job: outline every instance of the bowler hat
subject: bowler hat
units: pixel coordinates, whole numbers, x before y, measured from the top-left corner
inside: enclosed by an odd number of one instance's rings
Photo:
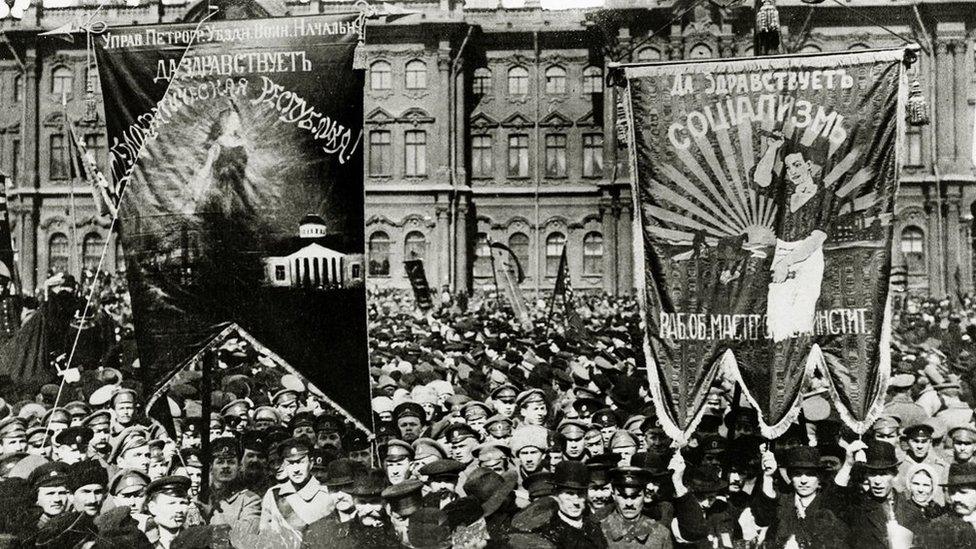
[[[490,469],[484,468],[476,468],[468,477],[464,483],[463,490],[465,494],[475,497],[480,501],[486,517],[491,515],[502,506],[514,491],[518,483],[517,477],[510,475],[502,475]]]
[[[947,481],[941,485],[948,487],[959,486],[976,486],[976,464],[969,462],[963,463],[954,463],[950,465],[948,475]]]
[[[388,484],[386,475],[381,469],[369,469],[360,473],[355,480],[352,489],[349,491],[352,495],[365,498],[377,498],[381,496],[383,490]]]
[[[860,465],[866,469],[873,470],[883,470],[897,468],[900,463],[900,459],[897,459],[894,446],[886,442],[874,440],[868,443],[865,453],[866,461]]]
[[[816,448],[808,446],[799,446],[788,449],[785,459],[786,470],[795,471],[823,470],[823,466],[819,450]]]
[[[552,482],[557,488],[563,488],[585,490],[589,487],[590,472],[587,466],[583,463],[571,461],[563,461],[556,465]]]
[[[703,494],[719,492],[728,487],[728,482],[723,478],[719,469],[713,465],[705,464],[692,469],[689,476],[688,482],[688,486],[693,492]]]

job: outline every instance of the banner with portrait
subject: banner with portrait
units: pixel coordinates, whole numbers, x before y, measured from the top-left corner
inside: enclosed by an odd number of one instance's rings
[[[235,323],[365,425],[371,425],[364,276],[363,73],[352,69],[361,20],[354,14],[111,28],[97,38],[97,59],[104,98],[112,179],[120,198],[119,215],[141,363],[154,384],[194,355],[225,327]]]
[[[835,54],[627,65],[619,67],[625,80],[636,219],[635,253],[640,301],[646,326],[644,343],[651,388],[662,422],[671,437],[685,440],[698,424],[710,386],[721,372],[740,382],[744,395],[760,413],[760,427],[767,437],[779,436],[797,416],[803,383],[817,369],[829,379],[835,403],[844,421],[862,433],[880,411],[889,373],[890,309],[887,305],[892,226],[898,174],[897,153],[903,114],[904,49]]]

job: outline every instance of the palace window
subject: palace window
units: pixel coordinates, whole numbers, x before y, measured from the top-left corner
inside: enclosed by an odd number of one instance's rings
[[[425,255],[426,239],[422,233],[418,231],[412,231],[406,235],[404,243],[404,260],[423,259]]]
[[[566,176],[566,134],[551,134],[546,136],[545,147],[546,145],[546,177],[553,178],[561,178]]]
[[[689,52],[688,59],[703,59],[712,58],[713,54],[712,50],[708,45],[704,44],[697,44],[693,46]]]
[[[583,80],[582,85],[584,94],[594,94],[603,92],[603,70],[599,67],[591,66],[585,68],[583,71]]]
[[[491,78],[492,74],[489,68],[481,67],[474,71],[472,86],[472,92],[477,95],[487,95],[491,93]]]
[[[50,136],[50,153],[49,176],[51,180],[59,180],[68,179],[71,172],[69,159],[67,145],[64,135],[60,134],[54,134]]]
[[[386,176],[392,174],[392,155],[391,132],[384,130],[375,130],[370,132],[369,167],[369,174],[372,176]]]
[[[389,237],[386,232],[378,231],[370,236],[368,245],[369,267],[369,274],[375,276],[389,276],[390,272],[390,250],[391,242]]]
[[[84,138],[86,152],[90,154],[100,172],[104,172],[105,158],[104,140],[102,134],[86,134]]]
[[[529,72],[524,67],[518,66],[510,69],[508,73],[508,91],[509,95],[528,95]]]
[[[900,248],[905,264],[909,287],[924,287],[927,279],[927,268],[925,258],[925,247],[924,242],[925,234],[919,227],[909,226],[904,229],[901,234],[900,244]]]
[[[583,177],[601,177],[603,174],[603,134],[585,134],[583,137]]]
[[[426,131],[420,130],[406,131],[405,138],[405,174],[408,176],[423,176],[427,174],[426,150]]]
[[[474,254],[473,276],[478,277],[490,277],[493,275],[491,259],[491,250],[489,246],[486,233],[478,233],[475,243]]]
[[[545,77],[546,93],[551,95],[566,94],[566,88],[567,74],[564,68],[558,66],[554,66],[548,68],[545,72]]]
[[[19,74],[14,76],[13,83],[13,102],[18,103],[23,100],[24,92],[24,81],[23,76]]]
[[[84,237],[82,245],[82,251],[83,269],[94,272],[98,269],[98,265],[101,258],[102,249],[104,245],[104,240],[101,235],[94,233],[90,233]]]
[[[922,135],[920,127],[908,127],[906,132],[905,155],[905,165],[909,167],[918,167],[923,165],[922,142]]]
[[[473,177],[484,178],[490,178],[493,174],[493,162],[492,137],[489,135],[472,136],[472,173]]]
[[[68,95],[72,93],[73,81],[73,73],[71,69],[67,67],[57,67],[52,73],[52,79],[51,90],[53,94],[59,97],[63,95]]]
[[[511,135],[509,138],[508,163],[508,175],[511,177],[528,177],[529,172],[528,167],[529,162],[528,153],[528,135]]]
[[[604,243],[603,236],[598,232],[591,232],[585,235],[583,242],[583,275],[603,275],[603,265]]]
[[[639,61],[657,61],[662,59],[661,53],[658,49],[651,47],[647,47],[640,50],[637,54],[636,59]]]
[[[567,239],[563,233],[556,232],[549,235],[546,240],[546,246],[545,250],[546,260],[546,277],[557,277],[562,253]]]
[[[69,262],[69,241],[67,236],[62,233],[55,233],[49,238],[48,253],[48,265],[49,271],[53,274],[67,271]]]
[[[389,90],[392,86],[392,72],[391,65],[385,61],[375,61],[370,68],[370,88],[373,90]]]
[[[427,89],[427,66],[422,60],[412,60],[406,64],[405,71],[405,83],[407,89]]]
[[[509,238],[509,247],[514,253],[525,274],[528,275],[529,269],[529,238],[526,234],[519,232],[515,232]]]

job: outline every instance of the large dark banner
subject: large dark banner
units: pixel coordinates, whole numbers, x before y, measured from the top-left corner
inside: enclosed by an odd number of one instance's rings
[[[121,193],[120,217],[141,362],[156,381],[191,357],[230,321],[236,323],[365,424],[370,424],[364,273],[364,200],[362,152],[363,76],[351,68],[359,29],[354,15],[112,28],[98,38],[97,58],[104,96],[113,180]]]
[[[670,435],[683,440],[695,428],[711,383],[722,370],[739,381],[752,404],[760,411],[763,433],[771,437],[782,433],[799,412],[798,401],[804,379],[818,366],[831,380],[835,403],[846,422],[861,433],[880,410],[890,368],[887,342],[891,332],[887,304],[892,221],[897,183],[896,151],[900,125],[903,50],[820,55],[625,66],[637,223],[635,246],[641,302],[646,323],[645,344],[652,390],[663,422]]]

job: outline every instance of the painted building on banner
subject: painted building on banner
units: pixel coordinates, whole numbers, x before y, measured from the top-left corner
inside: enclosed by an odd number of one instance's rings
[[[633,212],[624,124],[617,109],[616,90],[605,85],[606,66],[611,61],[679,60],[751,56],[754,15],[751,2],[725,8],[706,3],[676,17],[673,1],[607,0],[604,10],[543,11],[536,0],[397,0],[396,0],[387,3],[409,12],[370,24],[365,99],[366,256],[362,265],[371,286],[410,288],[403,260],[422,258],[431,287],[464,290],[493,287],[488,239],[512,247],[527,274],[522,289],[529,296],[552,289],[564,245],[575,291],[630,293],[633,287]],[[787,53],[813,53],[901,46],[902,42],[879,24],[919,42],[926,50],[911,70],[932,106],[932,124],[907,130],[903,136],[901,187],[893,255],[894,266],[912,291],[941,297],[973,289],[976,182],[971,158],[973,114],[976,103],[976,0],[910,3],[866,0],[808,5],[799,0],[779,0],[783,49]],[[100,101],[96,74],[79,35],[72,42],[36,34],[76,20],[95,5],[88,0],[39,0],[22,20],[0,20],[7,37],[0,49],[0,169],[15,180],[9,196],[15,247],[26,287],[37,287],[51,271],[93,269],[107,240],[107,265],[122,269],[122,255],[107,218],[96,215],[88,185],[72,180],[61,97],[67,100],[68,119],[105,166],[104,116],[85,106],[88,90]],[[182,0],[134,0],[102,7],[98,16],[109,24],[173,22],[193,18],[202,6]],[[250,16],[324,13],[352,10],[353,1],[239,0],[228,12]],[[285,273],[288,284],[306,275]]]
[[[265,284],[275,287],[300,287],[323,290],[347,288],[364,284],[363,254],[345,254],[328,247],[328,234],[325,221],[317,215],[309,214],[302,221],[299,228],[299,237],[289,244],[283,255],[263,258],[265,269]]]

